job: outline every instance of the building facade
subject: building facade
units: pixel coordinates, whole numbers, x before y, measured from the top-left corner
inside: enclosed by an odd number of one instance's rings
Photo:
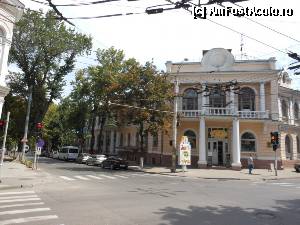
[[[270,131],[280,131],[280,147],[276,152],[278,160],[278,167],[290,166],[300,159],[299,144],[300,126],[300,116],[299,112],[300,102],[300,92],[290,88],[291,81],[287,73],[275,69],[275,57],[267,60],[236,60],[229,49],[216,48],[208,51],[203,51],[203,57],[201,62],[185,62],[177,63],[167,62],[166,67],[170,82],[177,84],[178,95],[177,100],[177,106],[179,122],[177,124],[177,150],[182,136],[187,136],[192,148],[192,167],[206,168],[212,166],[228,167],[236,169],[247,166],[247,159],[250,154],[253,156],[256,168],[270,168],[270,164],[274,162],[275,153],[272,148],[270,141]],[[102,143],[98,143],[99,135],[96,125],[95,142],[95,147],[102,145],[103,153],[119,155],[130,160],[138,161],[140,156],[138,149],[138,136],[136,127],[132,126],[109,128],[105,130]],[[171,166],[172,142],[172,130],[167,131],[160,131],[154,136],[148,135],[144,141],[147,150],[146,163],[167,166]]]
[[[9,93],[9,89],[6,85],[5,79],[8,74],[8,57],[12,39],[14,23],[18,21],[21,17],[23,12],[24,5],[20,1],[16,0],[4,0],[0,2],[0,41],[1,45],[0,50],[0,116],[1,118],[3,103],[4,105],[4,98]]]

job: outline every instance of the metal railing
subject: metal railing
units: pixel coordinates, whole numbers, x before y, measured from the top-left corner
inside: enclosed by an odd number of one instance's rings
[[[235,111],[234,109],[230,108],[216,108],[208,107],[202,110],[179,110],[178,113],[179,113],[185,118],[196,118],[201,116],[238,116],[239,118],[248,119],[268,119],[269,117],[269,111]]]

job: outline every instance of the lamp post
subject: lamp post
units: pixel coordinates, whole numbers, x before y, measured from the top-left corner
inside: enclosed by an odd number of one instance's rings
[[[172,163],[171,172],[174,173],[176,172],[176,164],[177,146],[177,120],[178,102],[179,84],[179,82],[177,78],[180,70],[183,65],[183,61],[184,62],[189,60],[186,58],[179,64],[175,77],[174,82],[174,95],[175,93],[174,102],[174,106],[173,125],[173,131],[172,150]]]

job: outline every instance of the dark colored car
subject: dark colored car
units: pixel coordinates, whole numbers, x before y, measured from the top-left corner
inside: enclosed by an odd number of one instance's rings
[[[296,171],[296,172],[300,172],[300,163],[296,163],[294,166],[294,167]]]
[[[102,168],[119,169],[128,169],[128,162],[118,157],[112,156],[109,157],[105,160],[102,162]]]

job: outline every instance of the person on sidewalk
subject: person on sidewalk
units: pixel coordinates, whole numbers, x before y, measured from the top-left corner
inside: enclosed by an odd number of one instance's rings
[[[252,155],[251,153],[248,159],[248,164],[249,174],[252,174],[252,171],[254,167],[254,164]]]

